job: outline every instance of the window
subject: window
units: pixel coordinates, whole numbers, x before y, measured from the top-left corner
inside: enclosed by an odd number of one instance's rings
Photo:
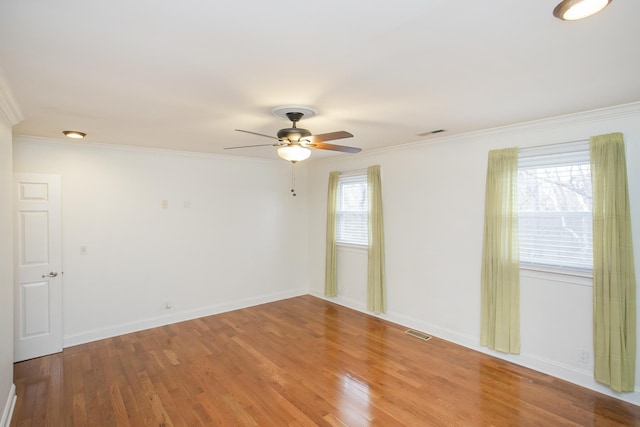
[[[589,148],[588,141],[577,143],[520,150],[518,173],[518,200],[519,246],[521,267],[579,270],[587,272],[592,271],[592,199]]]
[[[364,174],[340,176],[338,185],[338,189],[336,213],[336,243],[360,245],[368,245],[368,213],[367,190],[367,176],[365,172]]]

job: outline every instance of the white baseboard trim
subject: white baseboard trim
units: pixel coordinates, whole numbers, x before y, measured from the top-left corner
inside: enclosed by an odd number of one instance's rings
[[[327,297],[317,290],[309,290],[310,294],[317,297],[400,325],[404,327],[415,329],[445,340],[488,355],[531,369],[572,383],[626,402],[640,406],[640,390],[637,385],[634,392],[626,393],[618,393],[595,381],[592,372],[566,365],[534,355],[527,354],[511,355],[493,351],[479,345],[479,338],[463,334],[407,316],[396,313],[390,313],[378,315],[368,311],[364,303],[340,296],[336,297]]]
[[[0,427],[9,427],[12,419],[12,416],[16,401],[17,398],[15,390],[16,390],[15,385],[16,384],[12,384],[2,413],[2,417],[0,419]]]
[[[301,288],[292,290],[255,297],[232,301],[194,309],[175,312],[166,315],[143,319],[141,320],[88,331],[77,334],[64,336],[63,347],[68,347],[135,332],[152,328],[208,316],[267,303],[308,294],[308,290]]]

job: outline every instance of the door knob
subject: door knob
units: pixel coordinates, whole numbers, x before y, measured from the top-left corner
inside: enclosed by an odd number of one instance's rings
[[[55,277],[59,274],[55,271],[54,271],[50,272],[50,273],[46,275],[42,275],[42,278],[51,277]]]

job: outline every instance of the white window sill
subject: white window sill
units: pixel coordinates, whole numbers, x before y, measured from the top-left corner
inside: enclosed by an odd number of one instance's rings
[[[592,272],[588,271],[574,270],[549,267],[550,266],[537,266],[522,264],[520,266],[520,273],[521,277],[525,277],[552,281],[572,284],[591,287],[593,282],[592,276]]]
[[[365,252],[365,253],[368,251],[368,247],[369,246],[365,245],[346,243],[337,242],[336,245],[339,250],[344,251],[360,253]]]

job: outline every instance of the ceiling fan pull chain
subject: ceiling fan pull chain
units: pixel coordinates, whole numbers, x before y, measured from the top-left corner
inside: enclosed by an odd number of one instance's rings
[[[292,178],[292,186],[291,190],[292,196],[296,197],[295,188],[295,162],[291,162]]]

